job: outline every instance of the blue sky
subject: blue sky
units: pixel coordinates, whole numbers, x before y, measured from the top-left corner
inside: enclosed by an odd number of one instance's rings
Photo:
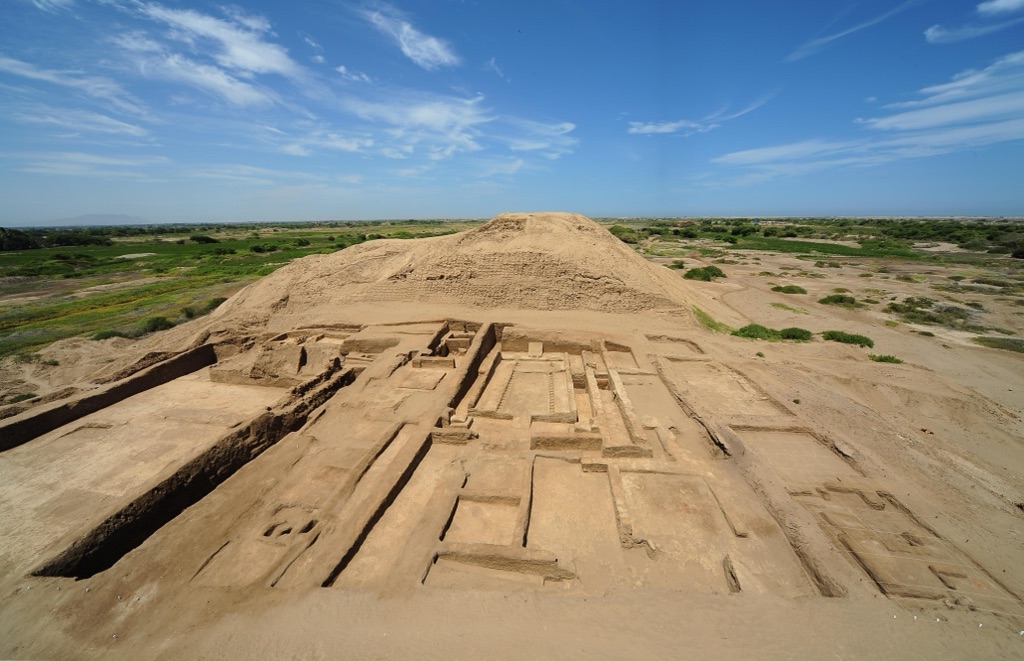
[[[601,0],[410,0],[390,3],[333,1],[216,3],[191,0],[3,0],[0,11],[0,225],[38,224],[84,214],[120,214],[176,222],[390,218],[483,217],[510,210],[569,210],[593,215],[1024,215],[1024,0],[795,1],[613,2]]]

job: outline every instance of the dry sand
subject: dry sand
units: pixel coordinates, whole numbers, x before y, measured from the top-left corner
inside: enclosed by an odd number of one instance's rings
[[[1024,371],[1020,355],[978,347],[953,330],[923,338],[872,309],[840,310],[813,302],[839,285],[876,298],[920,293],[941,271],[914,282],[859,277],[870,264],[818,270],[785,255],[757,254],[728,267],[725,282],[695,283],[642,257],[582,215],[506,214],[462,234],[411,241],[375,241],[329,255],[303,258],[243,290],[210,316],[140,341],[63,341],[43,352],[61,367],[2,365],[6,380],[22,379],[43,396],[0,419],[0,656],[14,658],[680,658],[1015,658],[1024,652],[1024,433]],[[902,365],[871,363],[864,349],[827,342],[765,343],[708,332],[692,317],[695,304],[724,323],[848,330],[874,337],[876,352],[903,357]],[[1010,308],[989,305],[999,324],[1021,326]],[[773,293],[770,285],[796,283],[810,291],[799,297]]]

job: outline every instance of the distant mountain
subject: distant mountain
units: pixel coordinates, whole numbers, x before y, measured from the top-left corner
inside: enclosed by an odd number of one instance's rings
[[[121,225],[133,225],[152,224],[155,222],[139,217],[116,214],[87,214],[69,218],[56,219],[39,224],[43,226],[98,226]]]

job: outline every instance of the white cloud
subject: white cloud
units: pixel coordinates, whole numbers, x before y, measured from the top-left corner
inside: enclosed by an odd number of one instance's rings
[[[632,121],[628,123],[627,133],[639,135],[666,134],[673,134],[681,132],[686,137],[696,134],[705,133],[718,128],[725,122],[741,117],[761,107],[773,98],[775,94],[769,94],[760,98],[737,112],[727,113],[727,106],[699,120],[680,119],[675,121],[647,122]]]
[[[380,11],[365,12],[365,16],[379,31],[395,40],[403,53],[417,65],[429,71],[442,67],[457,66],[461,61],[447,42],[441,39],[422,33],[394,9],[385,5]]]
[[[285,153],[298,156],[308,156],[312,154],[314,149],[330,150],[353,153],[365,151],[374,145],[374,139],[364,136],[358,136],[344,135],[335,131],[323,129],[315,129],[300,138],[292,140],[280,148]]]
[[[572,152],[579,140],[569,134],[576,130],[576,125],[570,122],[548,123],[512,118],[508,118],[504,120],[514,131],[507,139],[510,149],[514,151],[537,152],[552,160]]]
[[[19,121],[23,122],[57,127],[75,132],[85,132],[126,135],[136,137],[146,137],[149,132],[144,128],[137,125],[115,119],[105,115],[85,110],[52,108],[45,106],[39,106],[23,111],[15,112],[12,116]]]
[[[795,61],[811,55],[835,41],[882,22],[900,13],[921,2],[921,0],[908,0],[890,10],[868,20],[833,34],[812,39],[787,56],[786,61]]]
[[[651,122],[643,122],[631,121],[626,131],[631,134],[643,135],[656,134],[671,134],[686,129],[686,135],[710,130],[718,125],[708,126],[703,126],[699,123],[691,120],[683,119],[675,121]]]
[[[50,13],[56,13],[68,9],[74,5],[75,0],[30,0],[32,4],[41,10]]]
[[[170,164],[169,160],[163,157],[133,157],[105,156],[80,152],[39,152],[25,155],[27,163],[18,170],[25,172],[48,175],[103,178],[120,178],[136,180],[153,180],[151,168]]]
[[[144,116],[147,111],[141,103],[122,88],[120,84],[106,77],[88,75],[78,71],[62,71],[39,68],[32,64],[6,57],[0,56],[0,70],[15,75],[77,90],[91,97],[109,102],[112,106],[121,111]]]
[[[915,130],[983,121],[989,121],[1018,116],[1024,117],[1024,91],[1006,94],[912,110],[884,117],[867,119],[862,122],[872,128],[887,130]]]
[[[873,165],[908,158],[918,158],[1024,139],[1024,50],[999,58],[983,70],[967,70],[953,76],[949,82],[925,87],[918,91],[919,99],[886,105],[889,114],[855,121],[871,132],[855,140],[807,140],[728,153],[712,160],[718,165],[742,168],[747,171],[746,181],[764,181],[779,176],[792,176],[826,168]]]
[[[1024,9],[1024,0],[988,0],[977,5],[977,12],[986,16],[1015,12]]]
[[[934,25],[926,29],[924,33],[926,39],[929,43],[938,44],[953,43],[975,38],[1006,29],[1024,21],[1024,17],[996,24],[977,26],[979,25],[968,25],[958,28],[949,29],[939,25]]]
[[[385,100],[373,100],[350,98],[345,101],[346,108],[354,115],[369,122],[386,125],[392,147],[415,149],[422,147],[428,157],[437,160],[449,157],[460,151],[478,151],[482,148],[478,141],[482,126],[493,120],[488,111],[482,108],[483,96],[472,98],[433,96],[406,93],[395,95]]]
[[[184,83],[219,97],[231,105],[242,107],[271,105],[278,100],[274,93],[251,82],[240,80],[230,73],[214,65],[196,61],[179,53],[174,52],[140,32],[133,32],[112,37],[113,42],[134,56],[134,62],[144,76]]]
[[[222,69],[195,61],[176,53],[171,53],[152,60],[144,67],[159,77],[188,84],[220,97],[233,106],[264,106],[273,104],[276,100],[274,93],[233,77]]]
[[[496,62],[496,57],[491,57],[484,65],[484,70],[490,71],[494,73],[504,80],[508,80],[503,71]]]
[[[818,140],[808,140],[787,144],[744,150],[730,153],[713,159],[716,163],[732,165],[758,165],[783,161],[789,161],[805,159],[812,157],[817,158],[850,150],[856,148],[859,143],[853,142],[834,142]]]
[[[510,176],[515,174],[521,170],[527,163],[519,157],[514,159],[494,159],[483,161],[476,163],[477,176],[481,178],[486,178],[498,175]]]
[[[232,20],[224,20],[191,10],[170,9],[155,3],[139,5],[141,14],[151,19],[165,24],[172,28],[167,36],[192,46],[200,39],[210,40],[218,47],[212,58],[222,67],[239,72],[255,74],[277,74],[292,78],[302,78],[301,67],[290,58],[286,49],[279,45],[264,40],[262,34],[270,29],[270,25],[264,17],[246,15],[237,11],[228,14]]]
[[[987,67],[981,70],[968,69],[953,76],[949,82],[925,87],[918,92],[925,98],[905,102],[890,104],[885,107],[892,108],[917,107],[998,94],[1024,89],[1024,51],[1019,51],[999,58]]]
[[[360,82],[371,83],[372,81],[370,77],[364,73],[350,70],[342,64],[334,69],[346,79],[351,81]]]
[[[222,6],[222,11],[235,22],[255,32],[267,32],[271,30],[271,24],[264,16],[245,13],[242,8],[235,6]]]
[[[322,64],[326,62],[326,58],[323,56],[318,54],[310,57],[311,61],[312,61],[317,64]]]

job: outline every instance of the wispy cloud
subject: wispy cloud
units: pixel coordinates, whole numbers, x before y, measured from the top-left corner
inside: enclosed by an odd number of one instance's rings
[[[738,111],[729,114],[726,106],[700,120],[681,119],[673,121],[649,122],[632,121],[628,123],[627,133],[639,135],[666,134],[682,133],[684,137],[711,131],[718,128],[724,123],[745,115],[763,106],[773,98],[774,94],[762,97]]]
[[[140,3],[137,9],[142,15],[171,27],[166,37],[194,46],[201,40],[208,40],[216,47],[212,57],[221,67],[246,74],[277,74],[293,78],[301,76],[301,67],[289,57],[288,50],[278,44],[264,40],[263,35],[270,30],[270,23],[262,16],[245,14],[240,9],[225,9],[229,21],[190,10],[171,9],[155,3]]]
[[[929,43],[938,44],[953,43],[975,38],[1003,30],[1023,22],[1024,18],[1018,18],[1000,23],[987,25],[967,25],[957,28],[948,29],[940,25],[934,25],[926,29],[924,33],[926,39]]]
[[[458,66],[460,60],[451,47],[445,40],[425,34],[412,25],[402,14],[392,7],[384,4],[380,9],[363,13],[367,20],[382,33],[392,38],[406,56],[419,66],[429,71],[442,67]]]
[[[483,68],[484,70],[493,72],[501,78],[508,81],[508,79],[504,73],[504,72],[497,63],[495,57],[491,57],[484,65]]]
[[[30,0],[32,4],[41,10],[50,13],[56,13],[68,9],[74,5],[75,0]]]
[[[87,110],[56,108],[40,105],[14,112],[11,116],[19,122],[57,127],[74,134],[85,132],[130,136],[139,138],[147,136],[150,132],[143,127],[116,119],[105,115]]]
[[[959,42],[987,35],[1007,29],[1024,21],[1024,17],[997,22],[978,24],[971,23],[955,28],[947,28],[941,25],[933,25],[925,30],[924,35],[927,41],[934,44],[943,44]],[[976,12],[984,19],[1000,18],[1004,15],[1024,10],[1024,0],[990,0],[976,5]]]
[[[977,5],[977,9],[978,13],[986,16],[1010,13],[1017,11],[1024,10],[1024,0],[988,0]]]
[[[570,134],[575,130],[576,125],[570,122],[552,123],[546,123],[528,120],[510,118],[505,120],[509,127],[515,131],[507,139],[511,151],[532,152],[539,153],[551,160],[557,159],[564,155],[571,153],[578,143],[577,139]]]
[[[117,110],[137,115],[146,115],[147,111],[141,102],[131,95],[118,82],[106,77],[86,74],[80,71],[44,69],[20,60],[0,56],[0,71],[51,84],[74,89],[90,97],[108,102]]]
[[[376,100],[349,98],[344,102],[348,111],[366,121],[386,126],[392,147],[421,150],[430,158],[436,160],[447,158],[458,152],[477,151],[483,148],[478,141],[481,134],[481,127],[494,119],[488,110],[483,107],[483,97],[466,98],[417,94],[397,94],[391,93],[390,97]]]
[[[744,181],[762,181],[781,176],[792,176],[823,169],[848,166],[867,166],[910,158],[918,158],[981,147],[987,145],[1024,139],[1024,50],[1000,58],[984,69],[963,71],[945,83],[922,88],[917,94],[921,98],[885,105],[886,115],[854,120],[871,132],[850,140],[831,140],[813,139],[728,153],[712,160],[717,165],[738,168],[745,172]]]
[[[338,151],[351,153],[364,152],[374,145],[374,140],[368,136],[347,135],[327,129],[315,129],[298,138],[290,139],[281,148],[283,152],[298,156],[307,156],[312,154],[314,150]]]
[[[718,127],[718,124],[703,124],[696,121],[684,119],[673,121],[651,122],[645,122],[631,121],[628,125],[627,132],[631,134],[643,135],[656,134],[671,134],[686,130],[684,135],[688,136],[693,134],[706,132]]]
[[[837,32],[810,40],[786,57],[786,61],[795,61],[806,57],[838,40],[880,23],[920,3],[921,0],[908,0],[887,11],[872,18]]]
[[[26,164],[17,169],[24,172],[44,175],[141,180],[153,180],[153,167],[164,166],[171,162],[163,157],[138,157],[108,156],[79,152],[38,152],[25,155]]]
[[[342,75],[343,78],[350,81],[359,82],[371,83],[372,79],[365,73],[351,70],[343,65],[339,65],[335,70]]]

